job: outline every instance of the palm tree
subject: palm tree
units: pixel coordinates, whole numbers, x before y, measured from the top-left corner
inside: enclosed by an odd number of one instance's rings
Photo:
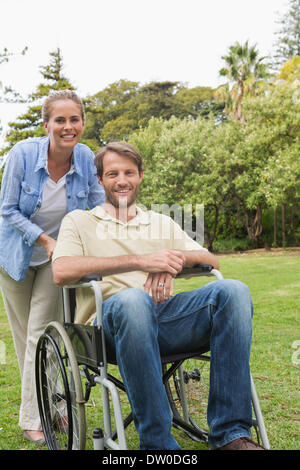
[[[256,85],[260,80],[270,75],[267,72],[268,64],[263,63],[265,57],[258,57],[259,53],[255,45],[250,47],[247,40],[243,46],[238,42],[229,47],[229,54],[222,57],[226,64],[219,72],[220,75],[226,77],[233,85],[230,91],[230,99],[233,104],[233,112],[236,119],[243,121],[245,120],[242,111],[242,102],[246,91],[254,91]]]

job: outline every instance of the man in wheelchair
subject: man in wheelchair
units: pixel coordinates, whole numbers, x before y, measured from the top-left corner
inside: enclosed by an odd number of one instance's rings
[[[221,280],[209,283],[204,287],[172,296],[173,278],[185,267],[192,267],[201,263],[206,263],[218,268],[218,261],[214,256],[192,239],[169,217],[150,211],[141,210],[135,203],[143,176],[142,160],[136,149],[127,143],[115,142],[104,147],[95,158],[99,183],[105,188],[106,202],[90,211],[75,210],[64,218],[53,257],[53,269],[54,281],[61,286],[75,283],[84,276],[96,273],[102,274],[103,320],[107,350],[115,354],[120,372],[128,395],[140,441],[140,449],[180,449],[171,432],[172,417],[161,375],[161,355],[195,351],[210,342],[211,357],[210,374],[210,393],[208,407],[209,443],[212,449],[236,449],[259,450],[263,448],[250,440],[250,429],[252,422],[250,373],[249,362],[252,328],[252,302],[247,286],[236,280]],[[77,296],[76,323],[95,322],[94,298],[83,289]]]

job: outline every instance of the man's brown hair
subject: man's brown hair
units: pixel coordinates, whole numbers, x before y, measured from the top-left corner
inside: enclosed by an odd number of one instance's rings
[[[131,144],[124,142],[111,142],[101,149],[96,155],[94,162],[97,169],[97,174],[102,180],[103,174],[103,160],[106,153],[110,151],[117,153],[118,155],[126,157],[133,161],[138,167],[139,174],[141,174],[143,170],[142,158],[135,148]]]

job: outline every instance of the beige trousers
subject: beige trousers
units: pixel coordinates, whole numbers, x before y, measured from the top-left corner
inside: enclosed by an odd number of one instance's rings
[[[19,423],[20,427],[25,430],[40,430],[41,426],[36,396],[35,377],[35,354],[37,342],[40,336],[49,322],[53,320],[62,321],[62,294],[61,289],[54,284],[52,274],[51,261],[42,265],[34,267],[29,267],[24,282],[18,282],[12,279],[4,270],[0,268],[0,283],[4,304],[11,328],[21,375],[22,390]]]

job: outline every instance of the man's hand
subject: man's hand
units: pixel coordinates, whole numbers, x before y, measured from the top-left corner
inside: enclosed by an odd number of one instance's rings
[[[149,294],[151,290],[152,297],[156,305],[158,302],[162,303],[170,297],[172,278],[176,276],[183,268],[186,258],[183,252],[165,249],[154,253],[142,256],[143,263],[142,266],[142,270],[149,273],[146,281],[144,285],[144,290]]]
[[[168,300],[170,296],[171,285],[173,277],[168,273],[162,272],[164,273],[149,273],[146,281],[144,285],[144,289],[149,295],[151,290],[153,301],[154,299],[155,305],[159,302],[163,304],[165,300]]]
[[[174,277],[181,271],[184,265],[185,261],[185,257],[184,253],[179,251],[175,250],[164,249],[150,254],[140,256],[140,266],[142,271],[150,273],[160,273],[164,272],[169,274]]]

